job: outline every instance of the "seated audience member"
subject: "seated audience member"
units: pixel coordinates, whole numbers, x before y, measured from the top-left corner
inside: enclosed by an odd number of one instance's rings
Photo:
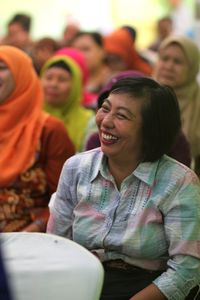
[[[36,41],[33,46],[33,58],[34,66],[39,76],[40,73],[42,68],[45,63],[50,57],[54,55],[54,54],[58,49],[58,45],[57,41],[49,37],[45,37]]]
[[[178,299],[183,300],[196,285],[200,284],[200,254],[199,250],[200,230],[200,186],[198,177],[191,169],[166,155],[180,131],[181,123],[178,102],[172,89],[161,85],[149,78],[140,77],[121,79],[113,85],[107,97],[98,111],[96,117],[100,137],[101,147],[75,155],[66,162],[63,168],[57,189],[50,206],[50,217],[47,228],[48,233],[56,234],[73,240],[86,248],[96,255],[102,263],[105,271],[105,276],[101,299],[120,300],[133,300],[146,299],[151,300]]]
[[[149,57],[144,50],[137,50],[137,47],[136,46],[138,33],[136,28],[130,25],[124,25],[120,28],[126,29],[130,36],[131,36],[134,50],[140,58],[143,61],[148,65],[152,66],[153,63],[151,57]]]
[[[180,131],[180,132],[177,136],[174,143],[171,148],[167,154],[171,157],[178,160],[180,162],[181,162],[187,166],[190,167],[191,163],[191,157],[190,146],[188,141],[182,131]],[[114,84],[119,80],[123,78],[130,77],[142,77],[143,75],[142,73],[135,71],[122,71],[117,74],[111,78],[108,82],[103,88],[98,98],[98,108],[101,108],[102,104],[104,100],[108,96],[109,92]],[[88,133],[88,135],[85,142],[85,149],[83,150],[89,150],[100,146],[100,141],[99,134],[97,129],[98,128],[93,126],[92,131]]]
[[[133,40],[133,38],[127,28],[119,28],[104,37],[104,46],[106,53],[106,61],[113,75],[120,71],[130,70],[134,70],[139,71],[147,75],[152,75],[152,66],[143,59],[136,50]]]
[[[27,54],[16,47],[8,46],[0,46],[0,154],[0,232],[23,231],[45,231],[48,217],[48,204],[51,194],[56,191],[57,184],[61,169],[66,159],[73,155],[75,152],[74,146],[68,136],[66,130],[61,121],[42,111],[43,100],[44,98],[40,82],[34,69],[31,60]]]
[[[81,71],[79,65],[75,61],[75,60],[65,55],[55,55],[47,61],[42,70],[41,75],[41,80],[44,92],[45,98],[45,104],[44,108],[46,111],[62,120],[68,132],[70,137],[74,144],[77,152],[81,151],[82,146],[85,136],[85,130],[89,121],[94,114],[92,110],[87,109],[82,106],[81,102],[83,97],[82,78]]]
[[[175,92],[178,99],[181,115],[183,131],[190,144],[192,157],[194,162],[194,167],[197,174],[200,175],[200,135],[199,131],[200,125],[200,88],[197,79],[199,70],[200,54],[198,47],[191,39],[181,36],[170,36],[162,42],[160,46],[158,59],[155,65],[154,76],[157,81],[168,86],[172,87]]]
[[[71,47],[72,45],[73,38],[78,34],[81,30],[80,24],[75,20],[69,20],[64,28],[62,38],[58,43],[60,48],[67,47]]]
[[[168,16],[164,17],[163,17],[157,21],[156,32],[156,40],[147,48],[150,50],[157,53],[159,49],[159,47],[162,41],[166,38],[171,34],[172,34],[173,27],[172,23],[172,19]]]
[[[87,84],[89,77],[89,70],[87,64],[86,58],[83,53],[79,50],[75,48],[71,47],[64,47],[66,48],[62,48],[55,52],[55,55],[62,55],[68,57],[69,57],[75,61],[78,65],[80,69],[81,73],[82,83],[82,93],[83,95],[82,100],[81,102],[84,107],[93,109],[96,108],[96,95],[95,98],[95,102],[94,99],[94,94],[89,92],[87,89]]]
[[[32,56],[32,52],[33,44],[30,34],[31,28],[31,23],[32,21],[30,16],[26,14],[18,13],[12,17],[8,23],[7,28],[7,32],[5,36],[1,42],[2,45],[10,45],[18,48],[24,51],[29,55]]]
[[[86,86],[86,90],[91,94],[93,94],[93,99],[86,105],[96,109],[96,102],[97,96],[102,87],[107,81],[111,77],[111,72],[106,63],[105,60],[106,55],[104,47],[104,41],[102,35],[98,32],[94,31],[90,32],[85,31],[81,31],[73,38],[72,46],[80,50],[84,54],[88,68],[89,72],[89,77]]]
[[[108,93],[113,84],[117,82],[119,79],[124,78],[129,76],[132,77],[136,77],[145,75],[138,71],[129,70],[127,71],[123,71],[119,72],[115,75],[111,76],[111,78],[105,83],[97,97],[97,104],[96,111],[100,108],[104,99]],[[88,124],[86,131],[85,139],[83,145],[83,151],[90,150],[92,149],[100,146],[100,142],[99,137],[98,130],[95,119],[95,114],[92,119]]]

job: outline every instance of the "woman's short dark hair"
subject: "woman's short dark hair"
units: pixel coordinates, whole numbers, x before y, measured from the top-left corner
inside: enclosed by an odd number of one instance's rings
[[[91,37],[91,38],[99,47],[103,47],[103,38],[101,33],[97,31],[81,31],[79,32],[75,35],[75,36],[72,41],[72,43],[78,38],[83,36],[87,36]]]
[[[15,23],[17,23],[21,25],[21,27],[25,30],[23,31],[30,32],[32,19],[31,18],[29,15],[21,13],[16,13],[18,14],[15,14],[9,22],[8,25],[9,26]]]
[[[180,111],[176,95],[170,87],[162,85],[150,78],[146,77],[127,77],[116,82],[111,88],[110,93],[115,94],[123,94],[125,93],[137,99],[143,101],[142,110],[142,117],[143,123],[142,128],[144,161],[152,162],[160,159],[162,155],[168,153],[172,146],[180,130],[181,126]]]

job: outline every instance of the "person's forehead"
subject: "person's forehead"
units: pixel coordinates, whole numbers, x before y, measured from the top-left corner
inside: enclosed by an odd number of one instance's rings
[[[8,30],[11,31],[15,31],[15,32],[19,31],[23,31],[23,26],[22,28],[21,24],[16,22],[17,23],[12,23],[8,26]]]

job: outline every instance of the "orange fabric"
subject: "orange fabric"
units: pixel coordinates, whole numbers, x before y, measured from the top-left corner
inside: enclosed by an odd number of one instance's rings
[[[11,46],[0,46],[0,60],[4,61],[11,71],[15,81],[16,85],[15,89],[11,94],[8,99],[0,103],[0,154],[0,187],[3,188],[9,186],[17,177],[20,173],[25,171],[32,163],[38,144],[43,124],[47,116],[42,111],[42,107],[43,95],[39,80],[32,66],[32,62],[28,55],[16,48]]]
[[[108,35],[104,37],[104,47],[106,52],[109,53],[118,55],[126,62],[128,67],[127,69],[137,70],[147,75],[151,75],[152,73],[152,67],[141,58],[134,47],[133,41],[130,35],[127,31],[126,29],[120,28],[112,32]]]

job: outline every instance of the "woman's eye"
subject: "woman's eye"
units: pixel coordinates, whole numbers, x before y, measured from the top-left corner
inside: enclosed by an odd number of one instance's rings
[[[3,71],[8,69],[7,66],[0,66],[0,70],[4,70]]]
[[[44,79],[47,80],[51,80],[53,78],[51,77],[53,76],[48,75],[44,76]]]
[[[101,107],[103,108],[101,108],[103,112],[108,112],[109,110],[109,108],[104,106]]]
[[[119,119],[127,119],[127,117],[125,115],[118,113],[117,116]]]
[[[183,63],[181,60],[177,59],[175,59],[174,62],[178,65],[182,65]]]

